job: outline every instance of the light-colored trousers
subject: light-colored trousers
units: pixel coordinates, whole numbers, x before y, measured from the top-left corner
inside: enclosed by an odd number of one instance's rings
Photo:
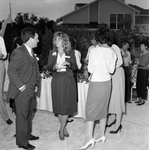
[[[4,64],[2,60],[0,60],[0,112],[2,117],[4,121],[7,121],[9,119],[8,114],[7,112],[5,103],[3,97],[3,90],[4,76]]]

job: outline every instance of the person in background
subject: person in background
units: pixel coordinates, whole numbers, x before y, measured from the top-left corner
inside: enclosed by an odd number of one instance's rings
[[[7,55],[6,49],[4,41],[4,40],[0,35],[0,112],[2,117],[4,121],[6,121],[7,124],[10,125],[14,122],[10,119],[9,118],[6,108],[5,102],[4,100],[4,96],[3,98],[4,94],[3,92],[4,86],[3,88],[4,84],[4,76],[5,72],[3,60]]]
[[[72,50],[76,51],[75,52],[76,61],[78,68],[79,69],[80,69],[82,65],[81,62],[81,55],[80,51],[77,50],[77,41],[73,38],[71,37],[70,39]]]
[[[23,42],[20,36],[16,36],[18,37],[15,37],[13,41],[11,50],[9,54],[9,60],[10,62],[10,58],[12,51],[13,53],[13,50],[20,47],[21,45],[22,47]]]
[[[98,44],[98,42],[97,42],[94,34],[91,35],[91,39],[90,42],[91,40],[91,45],[88,49],[87,55],[86,56],[85,61],[88,62],[89,56],[91,49],[96,47]]]
[[[15,99],[16,113],[16,145],[20,148],[31,150],[35,149],[35,146],[32,145],[28,142],[31,140],[37,140],[40,138],[33,135],[32,134],[32,121],[33,117],[36,107],[36,103],[35,90],[37,90],[37,88],[39,80],[39,69],[36,57],[35,56],[32,49],[36,47],[39,41],[38,37],[39,39],[38,33],[35,29],[30,27],[25,27],[21,32],[21,38],[23,42],[22,46],[19,47],[13,50],[10,57],[10,60],[8,68],[8,73],[10,80],[10,84],[9,88],[8,93],[9,98]]]
[[[139,57],[139,62],[138,69],[137,78],[136,85],[137,93],[137,97],[138,101],[135,103],[139,103],[137,105],[139,106],[145,104],[145,101],[147,97],[147,87],[149,83],[149,52],[148,47],[149,49],[149,43],[146,41],[141,41],[141,47],[140,45],[141,51],[141,53]]]
[[[125,113],[125,77],[124,70],[122,66],[123,62],[120,48],[115,44],[113,44],[112,47],[116,53],[118,58],[117,62],[116,63],[116,69],[114,73],[113,75],[112,73],[112,91],[109,105],[108,114],[110,114],[108,118],[108,120],[112,120],[112,121],[108,126],[108,124],[105,126],[109,127],[113,126],[112,125],[116,123],[115,128],[115,130],[109,132],[112,134],[115,134],[119,132],[117,131],[121,131],[122,127],[121,123],[123,114]]]
[[[130,97],[131,85],[130,79],[131,75],[130,70],[130,65],[132,62],[130,52],[128,51],[129,45],[130,44],[126,41],[124,41],[123,40],[121,49],[123,61],[123,66],[125,74],[125,102],[130,103],[131,103],[130,99],[131,95]]]
[[[136,87],[136,83],[137,73],[139,61],[140,50],[137,48],[135,48],[135,44],[133,44],[133,46],[130,52],[132,60],[131,67],[131,80],[132,86]]]
[[[78,71],[80,70],[82,65],[81,62],[81,54],[77,49],[77,42],[74,38],[70,37],[70,41],[72,50],[74,50],[75,54],[76,61],[78,69],[74,71],[73,70],[75,81],[76,81],[77,95],[77,99],[78,97],[78,92],[77,77]],[[70,118],[73,116],[69,116],[68,122],[72,122],[74,120]],[[78,103],[78,98],[77,101]]]
[[[70,36],[70,41],[72,50],[74,50],[75,54],[76,61],[78,69],[75,71],[74,72],[74,76],[77,84],[77,72],[81,67],[82,66],[81,61],[81,54],[77,49],[77,43],[75,39],[71,37]]]
[[[87,134],[84,146],[83,146],[78,150],[87,149],[91,144],[93,149],[95,143],[102,142],[100,141],[105,142],[106,138],[105,137],[105,129],[107,114],[111,91],[111,73],[113,73],[115,69],[115,65],[117,57],[115,52],[114,51],[111,47],[113,38],[110,29],[106,26],[102,26],[96,31],[95,36],[98,43],[99,41],[101,45],[92,49],[89,55],[88,70],[91,74],[91,79],[89,83],[86,106],[85,108],[87,129]],[[93,131],[94,127],[94,121],[97,121],[95,120],[100,120],[100,132],[98,133],[98,137],[93,137],[94,135]]]
[[[22,37],[15,37],[13,42],[11,52],[9,53],[9,57],[8,58],[10,62],[10,57],[13,50],[20,47],[23,43],[22,39],[20,38]],[[12,112],[16,113],[15,100],[10,98],[9,103],[10,108],[12,108]]]
[[[69,137],[69,134],[66,128],[68,117],[69,115],[73,116],[77,111],[77,94],[76,85],[74,77],[73,71],[77,70],[77,65],[74,51],[72,50],[71,45],[69,38],[69,36],[65,33],[59,31],[54,34],[53,41],[53,50],[51,51],[50,52],[47,67],[48,70],[53,72],[53,77],[51,83],[52,95],[53,113],[57,115],[58,115],[59,120],[60,124],[59,135],[60,140],[65,140],[65,137]]]

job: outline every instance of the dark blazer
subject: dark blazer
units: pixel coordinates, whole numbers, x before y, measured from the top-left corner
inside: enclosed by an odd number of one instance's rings
[[[8,68],[8,74],[10,79],[10,83],[8,93],[8,97],[10,98],[14,98],[16,97],[18,92],[19,92],[19,88],[23,86],[24,84],[28,83],[31,77],[32,73],[32,65],[31,59],[32,59],[27,49],[24,44],[21,47],[14,49],[10,57],[10,62]],[[36,60],[37,69],[37,73],[38,77],[37,78],[37,82],[39,79],[39,70],[37,60],[34,54],[35,62]]]
[[[73,50],[71,50],[65,54],[65,60],[70,63],[70,66],[66,68],[66,72],[69,77],[75,76],[73,75],[73,71],[74,71],[78,69],[76,62],[76,60],[75,55]],[[55,63],[56,64],[58,53],[57,51],[52,51],[54,50],[50,51],[49,57],[48,60],[47,68],[48,70],[53,72],[53,76],[56,72],[56,70],[54,68]]]

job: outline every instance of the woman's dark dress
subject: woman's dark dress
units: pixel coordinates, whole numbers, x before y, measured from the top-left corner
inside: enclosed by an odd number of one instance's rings
[[[51,83],[52,94],[53,112],[56,114],[67,115],[71,115],[77,112],[77,97],[76,84],[74,78],[73,71],[77,69],[76,59],[75,58],[74,51],[69,51],[69,53],[66,53],[65,56],[66,57],[65,60],[67,61],[71,64],[70,67],[67,68],[65,72],[58,72],[55,70],[53,70],[53,66],[56,64],[57,58],[57,52],[54,52],[52,51],[49,56],[48,65],[48,70],[54,71],[53,74],[52,85]]]

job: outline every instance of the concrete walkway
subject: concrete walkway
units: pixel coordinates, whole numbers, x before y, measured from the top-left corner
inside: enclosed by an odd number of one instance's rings
[[[106,130],[106,137],[107,139],[105,143],[96,143],[94,150],[149,150],[149,101],[148,101],[144,104],[146,105],[138,106],[134,103],[130,104],[127,104],[126,109],[127,109],[127,113],[123,118],[122,125],[123,127],[121,132],[115,135],[111,134],[109,134],[109,132],[114,126],[111,127]],[[86,127],[83,119],[79,118],[74,118],[74,121],[68,124],[67,128],[70,135],[70,137],[65,139],[65,141],[60,141],[58,135],[59,125],[58,118],[54,116],[54,114],[50,112],[44,111],[40,111],[38,110],[35,115],[34,119],[33,120],[33,134],[40,137],[41,138],[37,141],[31,141],[30,143],[35,146],[36,146],[36,150],[77,150],[79,146],[80,148],[82,145],[86,135],[85,134]],[[15,139],[13,136],[15,133],[15,115],[11,113],[11,110],[7,103],[7,109],[9,113],[10,118],[14,121],[13,125],[9,126],[3,121],[1,117],[0,118],[0,150],[22,150],[15,145]],[[96,135],[99,129],[99,123],[97,123],[95,133]],[[93,148],[89,147],[88,150],[92,149]]]

